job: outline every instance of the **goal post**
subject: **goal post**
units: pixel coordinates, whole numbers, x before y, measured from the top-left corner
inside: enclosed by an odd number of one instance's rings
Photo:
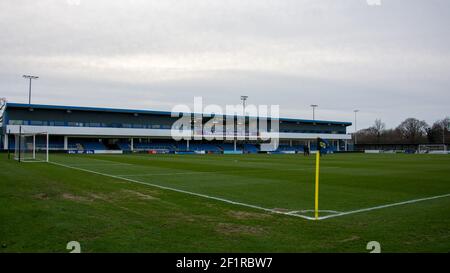
[[[47,132],[24,132],[21,127],[18,134],[15,134],[15,148],[14,159],[20,162],[49,162],[49,136]]]
[[[446,154],[447,152],[447,146],[443,144],[427,144],[425,145],[419,145],[418,149],[418,153],[421,154]]]

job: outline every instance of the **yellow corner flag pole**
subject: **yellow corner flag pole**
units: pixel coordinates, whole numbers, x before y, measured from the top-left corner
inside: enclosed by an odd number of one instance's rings
[[[315,219],[318,220],[319,216],[319,175],[320,157],[320,152],[318,148],[316,155],[316,166],[315,185]]]

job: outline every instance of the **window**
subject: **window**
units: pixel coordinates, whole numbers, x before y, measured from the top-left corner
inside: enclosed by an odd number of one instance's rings
[[[9,120],[9,124],[12,125],[23,125],[23,121],[21,120]]]
[[[79,122],[68,122],[68,126],[75,127],[82,127],[83,125],[83,123]]]
[[[30,125],[39,126],[43,125],[42,121],[30,121]]]

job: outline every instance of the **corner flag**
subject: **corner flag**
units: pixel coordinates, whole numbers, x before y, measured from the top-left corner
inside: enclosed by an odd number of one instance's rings
[[[321,154],[326,154],[326,149],[330,146],[328,142],[325,140],[321,138],[317,138],[317,150],[320,151]]]
[[[316,164],[315,185],[315,219],[317,220],[319,217],[319,183],[320,163],[320,158],[322,153],[326,153],[326,148],[330,145],[326,141],[320,138],[317,138],[317,143]]]

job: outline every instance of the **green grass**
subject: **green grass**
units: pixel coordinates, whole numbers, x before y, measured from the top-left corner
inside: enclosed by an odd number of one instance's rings
[[[47,163],[18,163],[1,154],[0,163],[0,252],[67,252],[65,246],[68,241],[79,241],[83,252],[366,252],[367,241],[380,241],[383,252],[450,252],[450,197],[431,200],[315,221],[273,213],[146,185]],[[51,161],[69,166],[158,185],[281,211],[292,211],[314,209],[314,157],[306,158],[299,155],[64,155],[51,154]],[[450,193],[450,155],[398,155],[335,154],[321,158],[320,209],[343,212]]]

